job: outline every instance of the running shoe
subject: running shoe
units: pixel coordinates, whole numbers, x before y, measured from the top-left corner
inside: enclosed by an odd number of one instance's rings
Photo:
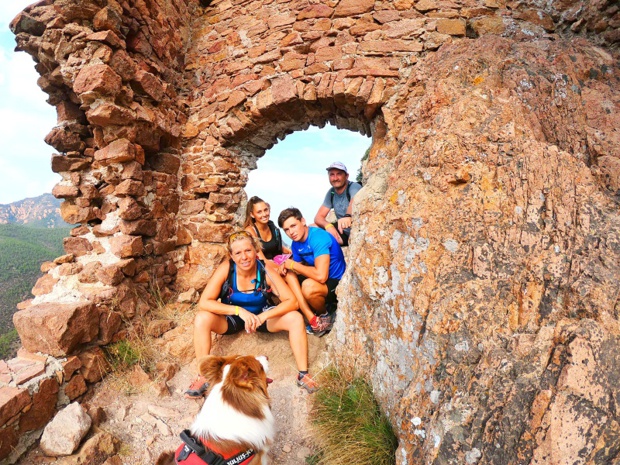
[[[302,378],[297,377],[297,378],[296,382],[298,386],[304,389],[310,394],[314,393],[315,392],[319,389],[318,385],[312,378],[309,374],[305,374]]]
[[[184,394],[185,397],[191,399],[197,399],[203,397],[209,386],[206,380],[203,376],[198,376],[191,384]]]

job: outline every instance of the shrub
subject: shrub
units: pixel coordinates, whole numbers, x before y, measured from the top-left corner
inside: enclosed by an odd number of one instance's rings
[[[314,436],[319,444],[318,454],[307,458],[306,463],[314,465],[341,465],[354,463],[358,465],[390,465],[395,463],[395,452],[398,445],[397,439],[387,418],[381,411],[370,386],[360,377],[347,377],[332,367],[321,376],[321,388],[315,395],[311,416]]]

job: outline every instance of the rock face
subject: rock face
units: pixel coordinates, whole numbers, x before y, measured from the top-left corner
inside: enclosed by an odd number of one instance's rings
[[[60,201],[51,194],[45,194],[38,197],[24,199],[10,204],[0,205],[0,224],[20,224],[32,226],[53,228],[54,227],[67,227],[60,215]]]
[[[75,353],[85,343],[106,344],[121,327],[120,320],[149,311],[149,284],[164,292],[200,290],[225,254],[222,242],[238,221],[249,171],[268,148],[293,131],[328,122],[373,136],[363,191],[356,197],[349,269],[339,289],[339,316],[331,353],[342,364],[353,365],[368,378],[400,437],[397,464],[430,463],[610,463],[620,452],[618,417],[620,254],[620,132],[619,9],[615,2],[470,0],[323,1],[217,0],[204,9],[195,1],[158,0],[152,3],[81,0],[73,2],[37,2],[11,22],[20,48],[36,57],[40,85],[58,111],[59,123],[46,138],[56,149],[51,168],[63,178],[54,194],[65,200],[60,211],[66,221],[79,224],[65,243],[71,258],[51,268],[31,304],[62,312],[65,305],[86,300],[95,306],[98,329],[69,345],[48,330],[44,345]]]

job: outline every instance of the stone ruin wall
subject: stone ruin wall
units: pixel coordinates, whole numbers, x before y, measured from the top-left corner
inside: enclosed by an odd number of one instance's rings
[[[41,427],[54,411],[48,408],[36,423],[24,420],[38,399],[77,396],[102,375],[93,369],[104,345],[123,336],[123,321],[150,311],[153,287],[166,295],[198,292],[224,255],[221,243],[238,221],[248,173],[269,147],[293,131],[328,122],[374,137],[364,187],[355,204],[356,233],[350,248],[350,268],[339,290],[341,309],[330,351],[344,367],[353,367],[370,380],[400,439],[397,463],[561,463],[567,456],[579,463],[603,463],[619,454],[620,436],[616,417],[620,241],[617,197],[620,186],[620,79],[618,60],[620,13],[614,2],[553,2],[365,0],[216,0],[204,9],[195,1],[40,0],[12,22],[19,48],[34,56],[40,85],[58,111],[58,124],[45,139],[59,152],[52,156],[52,169],[64,178],[52,192],[63,200],[62,217],[77,225],[65,243],[67,255],[43,266],[45,273],[13,319],[25,350],[7,365],[0,389],[1,458],[26,434]],[[26,363],[37,351],[52,357]]]

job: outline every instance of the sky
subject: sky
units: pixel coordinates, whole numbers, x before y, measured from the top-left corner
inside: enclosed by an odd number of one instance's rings
[[[60,180],[60,176],[51,171],[50,160],[55,150],[44,142],[45,135],[57,124],[55,108],[46,103],[47,95],[40,90],[36,82],[39,76],[35,69],[33,59],[24,52],[14,52],[15,38],[8,26],[17,13],[33,1],[30,0],[0,0],[0,204],[5,204],[51,192],[54,185]],[[325,168],[334,161],[343,161],[348,168],[351,180],[355,178],[360,165],[360,160],[371,143],[370,139],[359,134],[327,125],[322,129],[312,127],[305,131],[295,132],[279,142],[258,161],[258,169],[251,172],[246,190],[248,198],[255,194],[270,203],[274,222],[282,209],[292,206],[299,208],[307,219],[312,220],[330,186]]]

